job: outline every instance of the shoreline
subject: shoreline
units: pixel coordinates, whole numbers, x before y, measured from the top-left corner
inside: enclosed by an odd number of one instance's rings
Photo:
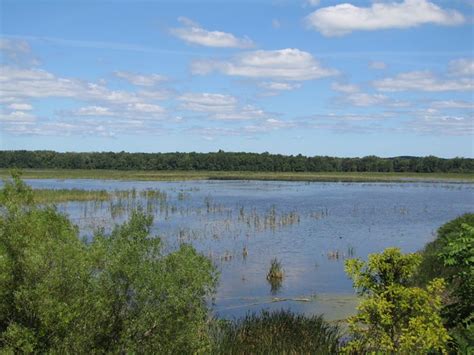
[[[22,179],[84,179],[117,180],[158,181],[216,180],[243,180],[266,181],[290,181],[313,182],[384,182],[411,183],[415,182],[436,183],[474,183],[474,174],[466,173],[387,173],[365,172],[269,172],[239,171],[183,171],[179,170],[165,171],[111,170],[88,170],[76,169],[72,170],[60,169],[25,169],[20,171]],[[8,178],[11,174],[9,169],[0,169],[0,178]]]

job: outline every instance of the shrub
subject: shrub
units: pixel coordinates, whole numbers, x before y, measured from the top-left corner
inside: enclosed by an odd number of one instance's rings
[[[441,294],[444,289],[444,279],[434,279],[425,289],[417,287],[410,287],[411,279],[422,258],[416,254],[402,254],[398,248],[387,248],[382,254],[370,254],[367,262],[357,259],[346,260],[346,271],[351,278],[360,295],[364,297],[358,308],[358,313],[354,316],[349,318],[349,329],[352,337],[346,346],[345,350],[352,353],[378,352],[389,353],[396,351],[403,353],[413,353],[444,352],[448,339],[448,334],[443,326],[440,314],[441,306]]]
[[[0,194],[0,348],[7,353],[35,352],[40,353],[181,353],[209,352],[211,344],[208,331],[208,310],[204,299],[216,285],[216,272],[210,261],[196,252],[191,246],[183,245],[176,251],[166,255],[162,254],[160,239],[150,235],[151,218],[140,212],[135,212],[127,223],[116,227],[109,236],[99,232],[89,245],[80,240],[77,229],[67,218],[52,207],[40,208],[32,204],[31,189],[17,177],[6,182]]]
[[[440,254],[441,250],[451,242],[457,238],[462,230],[462,225],[466,224],[474,227],[474,213],[469,213],[463,215],[448,222],[439,228],[437,232],[437,236],[435,240],[427,244],[421,253],[422,257],[421,263],[415,276],[415,281],[417,285],[426,285],[431,280],[437,277],[448,279],[453,275],[453,269],[446,268]]]

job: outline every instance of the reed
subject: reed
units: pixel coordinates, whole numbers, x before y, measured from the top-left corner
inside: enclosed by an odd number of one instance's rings
[[[104,190],[94,190],[72,189],[34,189],[34,198],[37,203],[57,203],[79,201],[106,201],[111,199],[112,195],[108,192]]]
[[[213,327],[212,334],[214,341],[214,354],[334,354],[339,352],[340,331],[337,325],[332,325],[326,322],[322,316],[307,316],[296,314],[290,311],[283,310],[271,312],[265,310],[258,314],[250,313],[241,319],[230,321],[220,321]]]

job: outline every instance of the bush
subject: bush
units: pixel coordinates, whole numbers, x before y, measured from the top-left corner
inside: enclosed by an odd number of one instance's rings
[[[442,259],[439,254],[444,247],[452,241],[458,238],[459,234],[462,230],[462,225],[466,224],[474,227],[474,213],[468,213],[450,221],[439,228],[437,232],[437,236],[435,240],[427,244],[422,252],[421,251],[422,259],[417,273],[415,276],[415,283],[421,286],[426,285],[431,280],[437,277],[448,279],[453,275],[453,270],[445,267]]]
[[[444,325],[449,329],[452,340],[450,345],[453,351],[463,353],[474,352],[474,303],[471,298],[474,293],[474,214],[470,213],[459,217],[445,224],[439,228],[437,238],[432,242],[428,244],[421,254],[422,261],[416,277],[416,284],[425,285],[436,277],[444,277],[447,282],[447,290],[444,296],[442,313]]]
[[[42,353],[129,353],[184,353],[209,352],[211,344],[208,329],[208,310],[204,299],[216,285],[216,272],[210,261],[196,252],[191,246],[183,245],[175,252],[162,255],[160,239],[149,235],[152,218],[136,211],[127,223],[116,227],[110,235],[98,233],[91,244],[87,244],[79,239],[78,230],[67,218],[52,207],[40,208],[32,203],[32,191],[17,177],[6,182],[0,194],[0,347],[7,353],[37,352]]]
[[[402,353],[413,354],[445,351],[449,335],[443,326],[440,314],[441,306],[441,294],[444,289],[444,279],[434,279],[426,288],[410,287],[411,279],[422,258],[416,254],[402,254],[398,248],[387,248],[382,254],[370,254],[367,262],[357,259],[346,260],[346,271],[351,278],[360,295],[364,297],[358,308],[358,313],[354,316],[349,318],[349,329],[352,337],[345,347],[346,351],[352,353],[391,353],[398,351]]]

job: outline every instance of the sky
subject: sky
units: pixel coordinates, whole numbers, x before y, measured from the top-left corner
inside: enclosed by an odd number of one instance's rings
[[[450,157],[473,157],[474,105],[474,0],[395,0],[391,1],[321,0],[161,1],[103,0],[0,0],[0,149],[43,149],[61,151],[204,152],[221,150],[350,157],[372,155],[384,157],[406,155]]]

